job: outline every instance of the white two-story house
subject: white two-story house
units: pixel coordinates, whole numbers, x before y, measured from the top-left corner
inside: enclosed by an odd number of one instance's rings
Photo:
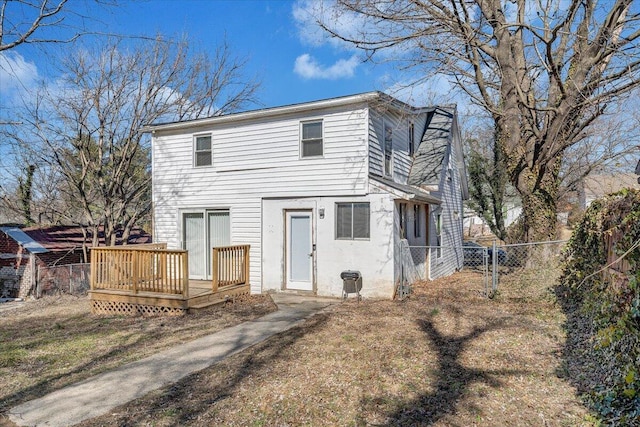
[[[211,247],[234,244],[250,244],[250,280],[252,293],[287,291],[306,292],[324,296],[341,296],[343,291],[342,270],[359,270],[363,280],[361,296],[391,298],[400,275],[399,244],[404,237],[413,246],[441,246],[421,253],[416,262],[432,278],[449,274],[462,267],[462,202],[467,194],[466,174],[455,108],[415,108],[379,92],[363,94],[174,123],[152,124],[147,128],[152,134],[152,176],[153,180],[154,240],[168,243],[169,247],[189,250],[189,278],[206,280],[211,274]]]

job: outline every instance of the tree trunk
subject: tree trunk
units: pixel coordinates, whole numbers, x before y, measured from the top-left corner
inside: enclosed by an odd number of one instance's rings
[[[511,236],[512,240],[528,242],[555,240],[557,236],[557,206],[556,202],[559,189],[559,160],[550,168],[544,171],[532,170],[528,167],[519,174],[517,187],[522,201],[522,211],[520,227],[514,230]]]

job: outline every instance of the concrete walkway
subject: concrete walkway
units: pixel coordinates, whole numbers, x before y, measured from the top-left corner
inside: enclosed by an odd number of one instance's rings
[[[287,294],[273,294],[273,300],[278,306],[279,310],[255,320],[237,325],[129,364],[51,393],[43,397],[12,408],[8,413],[10,420],[20,426],[69,426],[104,414],[116,407],[143,396],[152,391],[173,383],[195,372],[208,367],[227,357],[291,328],[301,321],[330,305],[339,302],[336,300],[299,296]]]

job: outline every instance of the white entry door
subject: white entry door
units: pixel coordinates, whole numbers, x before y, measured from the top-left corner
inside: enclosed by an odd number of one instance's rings
[[[286,289],[313,291],[313,254],[312,215],[312,211],[286,211]]]

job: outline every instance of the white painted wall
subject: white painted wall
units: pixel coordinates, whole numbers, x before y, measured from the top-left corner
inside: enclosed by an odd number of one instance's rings
[[[372,194],[364,196],[299,198],[295,199],[264,199],[262,203],[263,207],[263,291],[279,291],[284,289],[285,275],[284,268],[285,264],[284,213],[285,209],[313,209],[314,241],[316,248],[314,257],[315,269],[315,288],[318,295],[338,297],[342,295],[343,283],[339,273],[346,270],[359,270],[363,277],[362,296],[370,298],[391,298],[393,294],[393,223],[393,200],[389,194]],[[339,240],[335,238],[335,205],[340,202],[370,202],[371,220],[370,240]],[[319,209],[324,209],[324,218],[319,217]]]

